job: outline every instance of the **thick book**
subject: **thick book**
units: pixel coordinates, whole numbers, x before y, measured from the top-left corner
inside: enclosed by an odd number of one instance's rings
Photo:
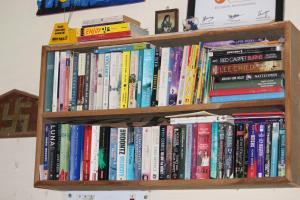
[[[118,38],[129,37],[133,36],[133,35],[132,31],[128,30],[124,31],[109,33],[105,33],[92,35],[80,36],[78,38],[78,42],[84,42],[100,40],[114,39]]]
[[[246,151],[245,147],[245,143],[246,127],[244,123],[236,123],[235,126],[235,132],[236,136],[235,145],[235,157],[234,172],[234,176],[237,178],[244,178],[245,176],[245,168],[244,170],[245,162],[245,151]]]
[[[187,164],[185,162],[185,158],[187,149],[186,142],[186,133],[187,135],[186,126],[184,125],[182,126],[180,126],[181,132],[180,131],[179,144],[179,152],[178,169],[178,174],[179,174],[178,178],[181,179],[185,179],[185,169],[187,166]]]
[[[159,95],[158,97],[159,87],[159,79],[160,73],[161,55],[161,50],[158,48],[156,48],[155,53],[154,67],[153,80],[152,94],[151,99],[151,106],[158,106],[158,101]]]
[[[159,179],[162,180],[166,179],[166,153],[167,135],[167,126],[163,125],[161,126],[160,127],[160,135],[159,152]]]
[[[117,156],[117,175],[116,180],[126,180],[127,176],[127,164],[126,160],[127,156],[127,135],[128,129],[126,128],[118,128],[118,137]]]
[[[65,82],[64,93],[64,97],[63,102],[64,100],[63,106],[63,110],[64,112],[69,111],[70,95],[70,82],[72,75],[70,74],[71,70],[71,62],[72,58],[70,50],[66,51],[66,61],[65,78]]]
[[[143,128],[141,127],[135,127],[134,130],[134,150],[135,148],[134,155],[134,174],[135,180],[141,180],[142,178],[142,146],[143,132]]]
[[[66,78],[66,59],[67,55],[66,51],[61,51],[63,52],[60,52],[59,72],[59,83],[58,102],[58,111],[62,112],[63,110],[64,112],[64,98],[66,94],[65,95]]]
[[[123,51],[122,56],[121,78],[121,85],[120,104],[120,108],[127,108],[128,106],[128,91],[129,87],[128,86],[129,82],[130,58],[130,51]]]
[[[177,101],[178,89],[179,89],[180,77],[181,67],[182,63],[183,49],[182,47],[176,47],[172,49],[174,50],[174,56],[171,56],[171,60],[172,58],[173,60],[172,64],[173,62],[171,77],[168,78],[171,79],[169,89],[169,100],[168,105],[176,105]]]
[[[285,171],[286,165],[285,161],[286,151],[286,140],[285,123],[283,119],[279,121],[279,133],[278,150],[278,176],[281,177],[285,177]]]
[[[139,50],[138,67],[137,85],[137,98],[136,96],[137,106],[135,106],[139,108],[141,107],[142,99],[142,87],[143,71],[144,54],[144,50]]]
[[[172,125],[168,125],[167,127],[166,144],[166,176],[165,174],[166,179],[171,179],[172,170],[172,166],[173,154],[172,155],[173,147],[173,133],[174,127]]]
[[[139,50],[133,50],[135,51],[131,51],[130,63],[129,78],[128,101],[128,108],[136,108],[137,106],[137,82],[139,66]]]
[[[111,57],[110,53],[106,53],[104,56],[104,66],[103,83],[103,103],[102,108],[104,109],[108,109],[109,105],[109,97],[110,79],[110,69]]]
[[[264,122],[260,122],[258,126],[258,130],[255,131],[258,131],[257,136],[258,136],[257,143],[257,177],[260,178],[264,177],[265,176],[264,172],[265,168],[264,166],[265,162],[265,144],[266,140],[265,127]]]
[[[48,158],[48,180],[57,180],[56,167],[57,157],[58,141],[58,124],[50,124],[50,128],[48,144],[49,149]]]
[[[152,127],[143,127],[142,148],[142,167],[141,171],[142,175],[142,180],[150,180],[151,174],[150,176],[151,170],[151,155],[152,131]]]
[[[121,79],[122,59],[122,52],[112,52],[111,54],[110,67],[109,71],[110,75],[109,82],[109,103],[108,108],[111,109],[116,109],[120,108],[120,101],[121,83]]]
[[[52,102],[52,112],[57,112],[58,110],[58,102],[59,80],[59,67],[60,57],[60,53],[59,51],[55,51],[54,67],[53,84]]]
[[[174,127],[173,132],[172,150],[172,169],[171,178],[174,179],[179,179],[179,166],[180,148],[180,140],[181,128],[179,127]]]
[[[93,181],[97,181],[98,179],[98,168],[99,162],[98,164],[99,158],[99,148],[100,130],[100,125],[92,125],[91,142],[90,167],[90,169],[89,180]]]
[[[212,96],[224,96],[237,95],[250,94],[265,93],[280,92],[284,90],[284,87],[282,86],[268,86],[264,87],[248,88],[241,88],[223,89],[213,90],[209,91],[209,95]]]
[[[105,54],[98,54],[96,58],[97,72],[96,92],[95,97],[95,108],[96,110],[103,109],[103,100],[104,78],[104,58]]]
[[[191,50],[191,46],[189,45],[185,45],[187,46],[184,46],[182,58],[180,74],[180,79],[177,94],[177,100],[176,104],[179,105],[183,105],[184,90],[185,86],[185,82],[187,70],[187,68],[189,57]]]
[[[53,91],[53,82],[54,70],[55,52],[48,52],[47,55],[46,75],[45,86],[45,94],[44,111],[47,112],[52,112],[52,103],[53,97],[52,99]]]
[[[147,107],[151,106],[151,100],[152,92],[153,80],[154,66],[155,52],[155,48],[152,48],[148,49],[144,49],[143,71],[142,81],[141,102],[141,107]]]
[[[89,106],[89,110],[95,110],[95,99],[97,83],[98,76],[97,68],[98,70],[97,64],[97,60],[96,62],[97,56],[97,55],[93,53],[91,53],[90,66],[90,76],[89,93],[89,100],[88,104]]]
[[[111,128],[110,131],[110,139],[109,156],[109,176],[109,180],[117,180],[117,160],[118,142],[118,128]]]
[[[109,160],[110,142],[110,130],[112,130],[108,127],[100,127],[99,147],[98,158],[98,180],[108,180],[109,178]]]
[[[227,124],[225,123],[219,123],[218,128],[218,132],[219,136],[218,141],[218,158],[217,163],[218,161],[218,171],[217,178],[220,179],[224,178],[225,176],[224,170],[225,154],[225,144],[226,130]]]
[[[257,143],[258,137],[257,132],[259,124],[251,122],[249,122],[248,129],[249,138],[248,155],[248,163],[247,174],[247,178],[256,178],[257,174],[257,152],[256,154],[257,148]]]
[[[158,126],[153,126],[152,129],[151,149],[151,159],[150,164],[151,162],[150,175],[150,180],[159,180],[159,151],[160,133],[160,127]]]
[[[78,67],[78,71],[77,88],[77,111],[82,111],[83,109],[84,96],[84,92],[85,74],[86,57],[86,53],[79,53]]]
[[[89,181],[90,175],[90,167],[91,149],[92,131],[92,127],[88,125],[87,124],[84,128],[84,143],[83,166],[83,180],[85,181]]]
[[[186,124],[186,134],[185,145],[186,149],[185,154],[185,160],[184,162],[185,166],[184,179],[189,180],[191,179],[191,175],[192,171],[191,172],[192,166],[192,162],[193,140],[193,124]]]
[[[278,44],[272,45],[256,46],[252,46],[246,45],[241,47],[237,45],[235,49],[233,46],[232,46],[227,49],[225,49],[221,47],[220,49],[213,49],[211,52],[212,56],[216,57],[220,56],[239,55],[245,55],[253,53],[260,53],[267,52],[280,51],[282,50],[282,46],[279,42]]]
[[[280,122],[273,122],[272,127],[272,138],[271,155],[271,162],[270,173],[270,177],[277,177],[278,175],[278,155],[279,149],[278,151],[279,143],[280,126]]]
[[[72,82],[70,86],[72,88],[71,93],[71,111],[76,111],[77,109],[77,99],[78,81],[78,76],[79,58],[79,54],[78,52],[74,52],[73,55],[73,69],[72,78]]]
[[[212,134],[211,139],[211,152],[210,169],[210,178],[216,179],[218,176],[218,149],[219,133],[218,128],[219,130],[219,123],[217,122],[213,122],[211,125],[211,130]]]
[[[90,88],[90,81],[91,65],[91,58],[92,54],[91,53],[87,53],[86,55],[85,70],[84,84],[83,89],[83,96],[84,94],[83,101],[83,105],[82,109],[85,110],[89,110],[89,104],[90,98],[89,100]]]
[[[266,122],[265,127],[266,136],[265,147],[265,158],[264,169],[264,173],[265,177],[270,177],[270,173],[271,159],[271,148],[272,142],[271,144],[272,130],[272,123],[270,122]]]
[[[69,180],[69,168],[70,150],[70,125],[68,124],[61,124],[61,130],[60,135],[61,133],[60,151],[60,165],[59,176],[59,180],[66,181],[64,180]]]
[[[235,140],[234,125],[229,123],[227,123],[226,130],[225,138],[224,157],[224,178],[233,178],[234,176],[234,152],[235,148],[234,143],[235,145]]]
[[[171,48],[169,47],[165,47],[161,49],[161,62],[159,78],[159,82],[158,99],[158,106],[167,106],[168,104],[168,88],[169,88],[168,84],[169,76],[170,62]]]
[[[127,175],[126,180],[134,180],[135,178],[134,160],[135,151],[134,140],[134,129],[133,127],[129,127],[128,129],[127,144],[127,159],[126,157],[127,163]]]

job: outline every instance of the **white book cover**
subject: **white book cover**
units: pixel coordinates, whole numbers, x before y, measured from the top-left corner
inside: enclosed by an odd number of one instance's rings
[[[91,53],[90,72],[90,77],[89,94],[89,110],[95,110],[94,104],[95,106],[94,99],[96,87],[97,75],[96,54],[92,53]]]
[[[77,95],[77,111],[82,111],[83,107],[84,95],[84,83],[85,71],[86,59],[86,55],[85,53],[81,53],[79,54],[78,67],[78,85],[77,90],[78,94]],[[81,90],[79,89],[80,84],[81,86]],[[81,82],[81,83],[79,82],[80,80]],[[83,79],[83,83],[82,81]]]
[[[185,81],[187,70],[188,61],[189,53],[191,46],[187,45],[185,46],[184,47],[182,61],[180,76],[180,80],[179,84],[177,100],[177,105],[183,105],[184,91],[185,85]]]
[[[120,108],[120,95],[121,83],[121,79],[122,59],[122,53],[120,52],[112,52],[111,54],[110,73],[109,95],[109,109],[116,109]]]
[[[137,106],[136,95],[137,97],[137,85],[138,73],[139,55],[139,51],[137,50],[135,51],[131,51],[130,66],[129,86],[128,99],[128,108],[136,108]]]
[[[98,179],[98,159],[99,145],[100,129],[100,125],[93,125],[92,128],[92,133],[91,146],[91,150],[90,167],[90,175],[89,180],[93,181],[97,181]]]
[[[174,124],[172,125],[179,124],[183,124],[198,123],[202,123],[219,122],[228,122],[233,123],[233,117],[228,115],[216,115],[214,116],[207,116],[189,117],[171,118],[170,119],[170,124]]]
[[[143,127],[142,146],[142,180],[150,180],[151,172],[151,146],[152,140],[152,127]]]
[[[127,167],[126,169],[127,163],[127,128],[118,128],[118,140],[117,159],[117,176],[116,180],[126,180],[127,174]]]
[[[103,86],[103,104],[102,108],[104,109],[108,109],[109,101],[109,93],[110,71],[110,67],[111,57],[110,53],[106,53],[104,56],[104,69]]]
[[[159,90],[158,95],[159,93],[158,100],[158,106],[167,106],[168,104],[168,93],[169,95],[168,86],[169,67],[170,63],[170,47],[166,47],[161,49],[161,64],[159,78]]]
[[[58,92],[58,85],[59,69],[60,53],[61,52],[57,51],[55,53],[54,66],[54,70],[53,87],[52,104],[52,112],[57,112],[57,108],[58,98],[57,94]]]
[[[59,74],[58,93],[58,111],[62,112],[64,111],[65,95],[69,95],[65,93],[66,85],[66,72],[67,64],[66,66],[67,55],[66,51],[61,51],[63,52],[60,52]]]
[[[103,96],[104,72],[104,54],[97,54],[96,64],[97,66],[97,80],[96,87],[95,104],[95,109],[98,110],[103,108]]]
[[[152,137],[151,154],[151,163],[150,180],[159,180],[159,152],[160,134],[160,126],[153,126],[152,129]]]
[[[73,57],[74,59],[73,54],[74,53],[70,53],[70,57],[69,58],[70,62],[70,66],[69,81],[69,99],[68,97],[69,101],[68,109],[69,111],[71,110],[72,102],[72,91],[73,75],[74,65],[73,60],[74,62]]]

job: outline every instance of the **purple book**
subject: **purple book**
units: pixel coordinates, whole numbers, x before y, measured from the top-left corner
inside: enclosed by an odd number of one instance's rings
[[[169,90],[169,105],[176,105],[178,92],[179,85],[180,79],[181,65],[183,53],[183,47],[176,47],[171,49],[170,59],[170,63],[172,70],[171,77],[169,77],[170,81]]]
[[[265,139],[266,141],[265,127],[264,123],[260,122],[258,126],[258,131],[257,148],[257,177],[259,178],[264,177],[264,173],[265,155]]]

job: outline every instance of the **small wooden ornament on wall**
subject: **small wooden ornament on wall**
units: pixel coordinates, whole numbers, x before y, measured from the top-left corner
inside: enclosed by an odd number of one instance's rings
[[[1,95],[0,96],[0,138],[4,138],[27,137],[35,137],[36,135],[37,112],[38,108],[38,97],[34,95],[30,94],[26,92],[15,89]]]

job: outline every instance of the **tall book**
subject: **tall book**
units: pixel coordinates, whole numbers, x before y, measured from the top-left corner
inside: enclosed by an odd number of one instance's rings
[[[135,180],[141,180],[142,178],[142,146],[143,132],[143,128],[139,127],[135,127],[134,130],[134,150],[135,148],[134,155],[134,174]]]
[[[136,108],[137,106],[137,82],[138,78],[139,62],[139,51],[137,50],[133,51],[132,51],[130,55],[130,62],[129,82],[128,101],[128,108]]]
[[[271,162],[270,173],[270,177],[277,177],[278,175],[278,151],[279,141],[280,127],[280,123],[278,122],[273,122],[272,129],[272,138],[271,155]]]
[[[152,128],[151,151],[151,159],[150,164],[151,162],[150,176],[150,180],[159,180],[159,151],[160,133],[160,127],[158,126],[153,126]]]
[[[219,134],[218,130],[219,126],[218,122],[213,122],[211,126],[212,131],[211,142],[211,152],[210,169],[210,178],[216,179],[218,176],[218,148]]]
[[[265,156],[264,173],[265,177],[270,177],[270,173],[271,159],[271,150],[272,142],[271,144],[272,130],[272,123],[270,122],[266,122],[265,127],[266,134],[265,149]]]
[[[105,54],[97,54],[96,64],[97,66],[97,78],[96,87],[95,104],[95,109],[98,110],[103,108],[103,98],[104,80],[104,63],[105,57],[104,59]]]
[[[249,122],[248,129],[249,133],[249,138],[248,155],[248,162],[247,177],[250,178],[256,178],[257,168],[257,153],[256,155],[257,148],[256,144],[257,138],[256,131],[254,130],[258,129],[258,124],[252,123],[254,122]]]
[[[100,130],[100,126],[98,125],[92,125],[91,142],[91,146],[90,163],[90,167],[89,180],[93,181],[97,181],[98,179],[98,163],[99,157],[98,159],[99,153],[99,146]]]
[[[282,120],[279,120],[279,134],[278,151],[278,176],[280,177],[284,177],[285,175],[285,164],[286,146],[286,139],[285,124],[284,119],[280,119]]]
[[[173,153],[172,155],[173,149],[173,133],[174,127],[172,125],[168,125],[167,127],[166,144],[166,175],[166,179],[171,179],[172,171],[172,167]]]
[[[158,100],[158,106],[167,106],[168,104],[168,91],[169,85],[168,87],[169,72],[170,64],[170,60],[171,48],[169,47],[165,47],[161,49],[161,62],[159,79],[159,83]]]
[[[245,167],[244,169],[245,163],[245,141],[246,127],[244,123],[236,123],[235,126],[236,131],[235,132],[236,136],[235,147],[236,147],[235,152],[235,160],[234,171],[235,169],[234,176],[237,178],[244,178],[245,176]]]
[[[91,149],[92,131],[92,127],[88,125],[86,125],[84,129],[84,149],[83,154],[83,179],[84,181],[88,181],[90,177],[90,167]]]
[[[124,51],[122,54],[122,59],[121,76],[121,86],[120,103],[120,108],[127,108],[128,106],[128,91],[129,85],[128,87],[129,82],[129,78],[130,62],[130,51]]]
[[[265,162],[265,144],[266,140],[265,127],[264,122],[260,122],[258,125],[258,130],[255,131],[258,131],[257,136],[258,136],[257,143],[257,177],[260,178],[264,177],[266,175],[264,174],[265,168],[264,166]]]
[[[233,178],[234,176],[234,150],[235,138],[234,127],[232,124],[228,123],[227,123],[225,139],[224,156],[224,177],[227,178]]]
[[[171,56],[171,60],[172,58],[173,60],[172,64],[173,62],[171,77],[168,78],[170,79],[169,94],[168,105],[176,105],[177,101],[178,92],[180,80],[180,76],[182,61],[183,52],[183,48],[181,47],[176,47],[172,49],[174,50],[174,56]]]
[[[45,85],[45,94],[44,111],[47,112],[51,112],[52,110],[52,104],[53,86],[54,68],[55,56],[55,52],[48,52],[47,55],[46,76]]]
[[[81,111],[83,110],[84,96],[84,92],[85,74],[86,57],[86,53],[79,53],[78,68],[77,88],[77,111]]]
[[[60,57],[60,53],[59,51],[55,51],[54,66],[53,84],[52,103],[52,112],[57,112],[58,110],[58,102],[59,80],[59,69]]]
[[[97,73],[98,68],[97,63],[97,58],[96,54],[92,53],[91,52],[90,67],[90,77],[89,94],[89,103],[88,101],[89,106],[89,110],[95,110],[95,99],[97,87],[98,71]]]
[[[163,125],[161,126],[160,127],[160,135],[159,152],[159,179],[162,180],[166,179],[166,149],[167,131],[167,126]]]
[[[92,53],[86,53],[85,72],[84,82],[83,93],[84,97],[83,104],[83,110],[87,110],[91,109],[89,107],[90,98],[89,100],[90,95],[89,95],[91,91],[90,90],[90,84],[91,65],[91,61]]]
[[[142,180],[150,180],[151,174],[150,176],[151,170],[151,155],[152,131],[152,127],[143,127],[142,147],[142,167],[141,171],[142,175]]]
[[[103,104],[102,108],[104,109],[108,109],[109,107],[109,97],[110,79],[110,69],[111,57],[110,53],[106,53],[104,56],[104,66],[103,83]]]
[[[110,130],[112,130],[108,127],[100,127],[99,147],[98,160],[98,180],[108,180],[109,178],[109,160],[110,142]]]
[[[141,107],[147,107],[151,106],[151,100],[152,92],[153,80],[154,66],[155,52],[155,48],[151,48],[149,49],[144,49],[143,71],[142,82],[142,87],[141,96],[142,94],[141,103]]]
[[[180,79],[178,89],[177,96],[177,100],[176,104],[179,105],[183,105],[184,92],[186,79],[187,73],[187,69],[189,58],[189,57],[191,50],[191,46],[187,45],[185,46],[184,46],[182,58],[180,74]]]
[[[43,153],[44,151],[43,158],[43,169],[42,173],[41,180],[47,180],[48,176],[48,161],[49,145],[50,128],[50,124],[45,124],[44,137],[44,149]]]
[[[56,174],[55,180],[59,180],[60,164],[60,150],[61,144],[60,146],[61,140],[61,124],[58,124],[58,128],[57,143],[55,153],[56,151],[56,157],[55,176]]]
[[[179,144],[179,152],[178,169],[179,174],[178,178],[181,179],[185,179],[185,168],[188,167],[186,163],[185,162],[185,158],[187,149],[186,142],[186,134],[187,134],[186,130],[186,126],[184,125],[182,126],[180,126],[181,132],[180,131]]]
[[[179,165],[180,147],[180,143],[181,127],[174,127],[173,132],[172,150],[172,171],[171,178],[174,179],[179,179]]]
[[[117,175],[116,180],[126,180],[127,176],[127,164],[126,160],[127,156],[127,128],[118,128],[118,140],[117,159]]]
[[[64,95],[63,104],[63,110],[64,112],[69,111],[69,106],[70,100],[69,102],[70,96],[70,81],[72,76],[70,75],[71,69],[71,53],[68,49],[68,51],[66,51],[66,62],[65,77]]]
[[[151,106],[156,106],[158,105],[158,101],[159,83],[160,67],[161,61],[161,50],[158,48],[156,48],[155,53],[154,69],[153,80],[152,94],[151,99]]]
[[[64,180],[62,181],[69,180],[69,172],[70,146],[70,125],[68,124],[61,124],[61,130],[60,135],[61,133],[60,151],[60,165],[59,176],[59,180]]]
[[[224,168],[225,154],[224,149],[225,151],[225,144],[226,128],[227,124],[225,123],[219,123],[218,130],[219,137],[218,138],[218,170],[218,174],[217,178],[220,179],[224,178]]]
[[[79,59],[79,54],[78,52],[74,52],[73,55],[73,64],[72,83],[70,87],[72,88],[71,103],[71,111],[76,111],[77,109],[77,98],[78,82],[78,75]]]
[[[193,124],[186,124],[186,137],[185,144],[186,148],[185,155],[185,163],[184,161],[185,167],[185,175],[184,179],[188,180],[191,179],[191,175],[192,171],[191,172],[192,166],[192,162],[193,140]]]
[[[110,131],[110,140],[109,157],[109,180],[117,180],[117,160],[118,142],[118,128],[111,128]]]
[[[67,53],[66,51],[62,51],[61,53],[60,51],[60,58],[59,75],[59,85],[58,102],[58,111],[62,112],[63,110],[64,112],[64,98],[66,94],[65,95],[66,78],[66,61]]]
[[[73,96],[72,92],[73,88],[74,69],[74,53],[70,51],[69,52],[70,68],[69,75],[68,92],[68,100],[67,98],[68,102],[67,111],[71,111],[72,109]],[[76,81],[77,84],[77,71],[76,73],[76,77],[75,75]]]
[[[48,158],[48,180],[57,180],[56,167],[57,155],[58,141],[58,124],[50,124],[50,128],[48,144],[49,149]]]
[[[137,107],[141,107],[142,97],[142,87],[143,71],[144,54],[144,50],[139,50],[139,55],[138,68],[137,85],[137,95],[136,100],[137,98]]]
[[[120,108],[120,101],[121,83],[121,79],[122,59],[122,53],[120,52],[112,52],[111,55],[110,70],[109,91],[109,109],[116,109]]]
[[[134,140],[134,129],[135,128],[131,127],[129,128],[128,128],[127,145],[127,164],[127,175],[126,180],[133,180],[135,179],[134,158],[135,151]]]

